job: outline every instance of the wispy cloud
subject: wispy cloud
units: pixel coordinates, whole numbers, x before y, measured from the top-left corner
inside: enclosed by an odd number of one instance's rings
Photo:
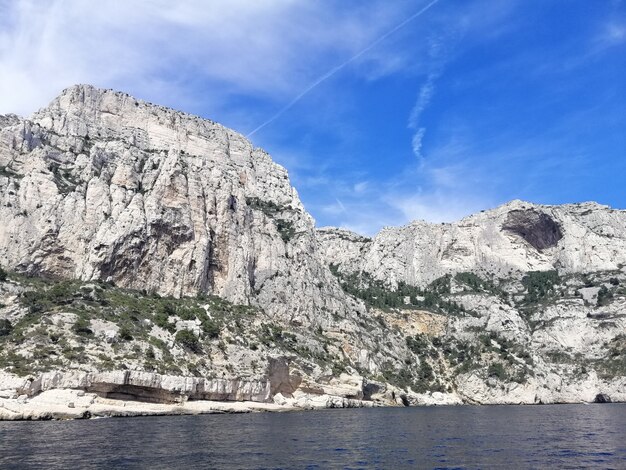
[[[141,98],[204,115],[246,133],[284,112],[253,139],[269,150],[275,160],[288,168],[308,210],[324,224],[334,224],[372,235],[385,225],[401,225],[415,218],[447,222],[514,197],[549,202],[575,199],[592,187],[603,189],[626,171],[623,155],[614,157],[624,146],[623,102],[624,98],[622,49],[626,44],[623,1],[606,2],[590,11],[581,1],[564,10],[557,0],[542,1],[530,9],[523,0],[472,0],[465,2],[418,0],[390,1],[227,0],[147,1],[0,0],[0,112],[27,114],[46,103],[64,87],[80,81],[125,90]],[[417,21],[400,26],[427,5],[433,7]]]
[[[362,181],[357,183],[355,183],[353,188],[355,193],[358,194],[362,194],[367,190],[369,183],[366,181]]]
[[[312,83],[299,93],[295,97],[268,119],[249,132],[248,136],[252,135],[273,122],[291,108],[299,101],[322,83],[330,78],[343,69],[363,56],[386,39],[425,13],[441,0],[431,0],[424,6],[417,11],[394,26],[383,34],[376,38],[362,49],[347,59],[332,68],[319,77]]]
[[[607,47],[619,45],[626,43],[626,19],[619,20],[615,19],[608,22],[605,26],[602,32],[599,37],[599,41],[603,46]]]
[[[417,100],[409,116],[409,126],[411,129],[415,129],[419,127],[419,119],[421,115],[430,102],[435,90],[434,82],[438,77],[440,73],[430,72],[426,81],[421,87],[418,96]]]
[[[46,103],[63,88],[74,83],[87,82],[106,87],[120,88],[152,100],[187,108],[202,107],[221,111],[228,108],[232,99],[245,95],[260,99],[280,100],[290,96],[329,64],[361,51],[404,14],[404,9],[379,0],[371,4],[329,8],[327,2],[310,2],[303,0],[271,0],[260,2],[241,0],[224,0],[173,2],[162,0],[150,0],[141,2],[62,0],[43,2],[31,0],[1,2],[0,65],[0,111],[27,114]]]
[[[342,202],[338,199],[335,199],[335,202],[326,206],[322,207],[322,211],[330,215],[339,215],[344,214],[347,212],[346,208]]]
[[[411,144],[414,155],[420,160],[423,158],[422,151],[422,142],[427,128],[420,126],[420,117],[432,99],[435,89],[435,80],[439,77],[439,72],[431,72],[428,76],[426,82],[421,86],[417,100],[409,116],[409,128],[414,131]]]
[[[450,195],[449,193],[436,191],[437,192],[421,194],[420,193],[408,195],[404,197],[397,197],[390,201],[391,205],[399,210],[402,214],[404,220],[423,220],[431,222],[452,222],[490,206],[484,199],[477,197],[468,198],[467,195]]]
[[[410,113],[408,120],[408,128],[414,131],[411,143],[413,153],[420,162],[423,158],[422,148],[423,146],[423,141],[426,131],[426,127],[422,125],[421,116],[429,105],[435,93],[435,85],[437,80],[441,75],[448,59],[451,39],[451,33],[447,33],[447,36],[433,37],[429,40],[429,44],[427,57],[425,61],[425,66],[430,70],[427,75],[425,82],[420,87],[416,101]]]

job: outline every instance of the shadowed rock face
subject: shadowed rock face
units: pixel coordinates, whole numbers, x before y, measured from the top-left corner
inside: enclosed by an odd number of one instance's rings
[[[93,392],[103,398],[131,401],[147,402],[152,403],[176,403],[181,402],[183,398],[181,394],[174,393],[163,389],[151,387],[144,387],[132,385],[120,385],[97,383],[88,388],[88,392]]]
[[[541,250],[548,248],[555,247],[559,241],[563,236],[560,227],[557,222],[545,213],[532,210],[514,210],[509,213],[503,229],[521,237],[536,249]]]

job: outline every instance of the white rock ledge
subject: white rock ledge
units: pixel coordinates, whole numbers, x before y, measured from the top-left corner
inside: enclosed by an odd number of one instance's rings
[[[79,390],[63,389],[55,389],[43,392],[33,398],[0,398],[0,420],[37,420],[60,419],[75,419],[130,416],[161,415],[192,415],[210,413],[240,413],[270,411],[286,411],[293,408],[287,406],[282,406],[271,403],[261,403],[249,401],[211,401],[207,400],[189,401],[174,404],[160,403],[152,403],[102,398],[94,393],[85,393]]]

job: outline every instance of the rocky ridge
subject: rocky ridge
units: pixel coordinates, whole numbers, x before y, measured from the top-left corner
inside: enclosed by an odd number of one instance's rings
[[[315,252],[317,247],[312,217],[305,212],[284,168],[274,163],[264,151],[254,148],[244,137],[213,122],[134,99],[125,94],[78,85],[64,91],[55,101],[26,120],[7,119],[0,134],[0,165],[5,176],[0,216],[4,223],[0,235],[0,257],[5,265],[26,273],[52,274],[66,278],[103,279],[128,287],[179,297],[205,291],[239,304],[253,303],[288,320],[302,317],[317,322],[321,317],[310,314],[322,309],[345,310],[347,302]],[[275,295],[290,290],[306,293],[299,298]]]
[[[371,239],[340,229],[315,229],[285,171],[241,135],[213,122],[145,102],[122,93],[82,85],[69,88],[49,105],[26,120],[13,115],[0,117],[0,266],[0,320],[0,417],[7,419],[155,413],[183,413],[356,406],[479,403],[540,403],[594,401],[597,396],[624,402],[626,367],[626,213],[592,203],[558,206],[542,206],[518,201],[448,224],[412,223],[404,227],[385,229]],[[223,401],[267,404],[227,408]],[[81,408],[69,407],[80,391]]]
[[[558,206],[539,205],[517,200],[492,210],[473,215],[454,223],[433,224],[418,220],[402,227],[386,227],[371,240],[342,229],[324,228],[318,231],[326,258],[348,272],[365,271],[377,279],[388,281],[394,286],[400,281],[423,287],[443,275],[467,271],[478,272],[501,277],[533,271],[557,270],[563,273],[587,273],[618,270],[626,264],[626,211],[613,209],[593,202]]]

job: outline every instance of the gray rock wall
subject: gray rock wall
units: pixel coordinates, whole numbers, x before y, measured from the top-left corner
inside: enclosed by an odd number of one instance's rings
[[[254,304],[286,319],[316,321],[321,310],[344,312],[346,299],[319,254],[313,220],[304,210],[284,168],[274,163],[266,152],[252,146],[243,136],[211,121],[140,101],[125,94],[81,85],[65,90],[59,97],[28,120],[5,118],[0,135],[0,254],[0,264],[23,272],[48,274],[85,280],[104,279],[126,287],[179,296],[212,293],[239,304]]]

